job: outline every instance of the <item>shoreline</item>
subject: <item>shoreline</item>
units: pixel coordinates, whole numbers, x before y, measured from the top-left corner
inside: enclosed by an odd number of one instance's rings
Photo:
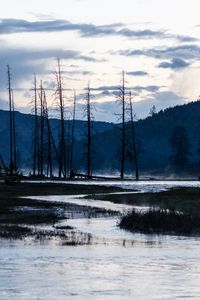
[[[74,204],[35,200],[31,199],[31,196],[70,195],[88,195],[84,198],[96,200],[109,201],[117,203],[141,206],[149,206],[151,209],[158,208],[162,210],[178,211],[185,215],[200,219],[200,188],[196,187],[189,187],[176,188],[161,192],[154,193],[150,192],[141,193],[136,191],[123,189],[118,187],[89,184],[57,183],[41,182],[35,182],[33,183],[25,182],[10,184],[0,183],[0,237],[13,238],[23,238],[27,236],[39,236],[46,237],[50,236],[67,238],[75,229],[69,227],[57,229],[53,233],[49,231],[41,231],[41,226],[47,225],[55,228],[54,225],[62,220],[67,220],[70,211],[76,218],[76,214],[81,214],[86,218],[120,215],[116,211],[99,208],[83,206]],[[141,222],[141,228],[134,226],[131,227],[129,221],[129,226],[122,227],[133,232],[138,232],[160,234],[169,234],[169,231],[158,228],[151,228],[151,224],[144,231],[144,224]],[[181,235],[181,231],[175,226],[171,234],[175,234]],[[200,229],[195,231],[195,235],[200,235]],[[35,226],[36,230],[30,230],[30,226]],[[162,214],[162,218],[166,217]]]
[[[78,245],[91,243],[91,236],[78,232],[74,228],[68,227],[63,228],[55,227],[56,224],[63,220],[67,220],[69,215],[72,214],[74,218],[81,214],[86,218],[108,216],[116,215],[118,213],[116,212],[104,209],[82,206],[73,204],[36,200],[31,199],[31,196],[65,195],[79,195],[83,194],[108,193],[123,190],[120,188],[106,187],[90,185],[91,186],[56,183],[29,183],[16,183],[12,184],[0,183],[0,237],[5,238],[22,239],[27,237],[42,238],[59,238],[64,240],[66,244],[73,245]],[[52,230],[42,229],[46,226],[50,226]],[[34,225],[35,229],[31,229]]]

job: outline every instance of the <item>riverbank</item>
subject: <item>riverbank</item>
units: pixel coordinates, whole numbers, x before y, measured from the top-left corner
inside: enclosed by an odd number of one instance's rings
[[[96,196],[98,200],[107,201],[111,201],[115,203],[120,203],[142,207],[149,207],[148,211],[133,210],[122,216],[119,224],[120,228],[126,229],[134,233],[138,232],[147,234],[151,233],[155,234],[190,235],[200,236],[200,188],[185,188],[174,188],[169,190],[156,193],[131,193],[100,195]]]
[[[102,207],[96,207],[82,203],[81,199],[78,204],[73,200],[67,203],[56,201],[43,201],[39,198],[35,199],[30,198],[34,196],[42,196],[67,195],[71,196],[88,195],[84,198],[94,200],[109,201],[116,204],[129,204],[131,212],[131,206],[146,207],[150,207],[150,213],[145,214],[140,212],[140,210],[134,211],[122,216],[120,224],[121,228],[129,230],[133,232],[174,234],[181,235],[200,235],[200,188],[194,187],[181,187],[155,193],[149,192],[142,192],[127,191],[119,187],[90,184],[72,184],[60,183],[38,182],[30,183],[26,182],[24,183],[10,184],[0,183],[0,237],[10,238],[38,237],[36,238],[55,237],[59,237],[69,241],[67,237],[76,236],[80,236],[76,229],[69,226],[59,226],[59,222],[72,218],[95,218],[120,215],[119,211]],[[91,237],[84,237],[84,241],[78,239],[80,243],[91,243]],[[173,228],[167,225],[173,224]]]
[[[150,192],[143,192],[145,193],[136,192],[132,193],[128,192],[114,194],[96,195],[88,195],[87,198],[90,199],[90,198],[105,201],[110,201],[116,203],[121,203],[131,205],[142,206],[146,206],[154,208],[168,209],[173,211],[182,211],[183,213],[200,216],[200,188],[196,187],[175,187],[177,188],[172,188],[168,190],[154,193]]]

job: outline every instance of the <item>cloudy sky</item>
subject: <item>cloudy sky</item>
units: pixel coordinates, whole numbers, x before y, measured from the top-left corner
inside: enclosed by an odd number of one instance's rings
[[[7,0],[1,5],[0,16],[0,85],[1,89],[0,102],[0,108],[7,109],[7,89],[6,64],[10,65],[12,73],[12,85],[17,109],[29,113],[32,94],[33,74],[37,74],[38,82],[42,79],[48,92],[48,99],[49,105],[54,104],[54,94],[56,58],[60,56],[63,73],[66,99],[70,107],[74,90],[76,88],[80,105],[84,100],[84,89],[89,81],[93,95],[92,99],[96,107],[94,115],[97,120],[116,121],[115,114],[119,109],[115,96],[121,81],[121,73],[124,69],[126,76],[126,87],[131,88],[134,96],[134,108],[139,118],[147,116],[150,109],[154,104],[158,110],[168,107],[196,100],[200,94],[200,21],[199,17],[200,5],[200,0],[125,0],[121,1],[107,0],[59,0],[55,1],[39,0],[30,1],[24,0]],[[79,119],[83,112],[79,111]]]

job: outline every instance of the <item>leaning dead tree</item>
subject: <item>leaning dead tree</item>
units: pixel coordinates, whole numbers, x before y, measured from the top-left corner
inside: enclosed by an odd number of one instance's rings
[[[134,163],[135,169],[135,176],[136,180],[139,180],[138,163],[138,159],[136,141],[135,129],[134,122],[133,108],[132,101],[132,94],[130,90],[129,96],[129,100],[130,114],[131,126],[132,140],[133,156]]]
[[[61,178],[63,172],[63,176],[66,178],[67,173],[66,166],[66,151],[65,134],[64,115],[65,106],[64,104],[63,85],[63,81],[61,73],[61,67],[59,58],[58,57],[56,76],[57,84],[57,88],[56,92],[58,99],[59,108],[60,112],[60,135],[59,140],[60,138],[59,145],[59,158],[58,173],[58,177]]]

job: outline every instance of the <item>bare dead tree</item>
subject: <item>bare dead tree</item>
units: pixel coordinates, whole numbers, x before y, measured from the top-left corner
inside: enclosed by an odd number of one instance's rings
[[[73,118],[72,122],[71,139],[71,147],[70,164],[70,177],[73,177],[74,175],[74,170],[73,166],[74,160],[73,162],[74,150],[74,135],[75,127],[76,111],[76,91],[74,91],[74,95],[73,110]]]
[[[135,128],[134,123],[133,109],[132,100],[132,94],[130,90],[129,97],[130,113],[131,124],[132,138],[133,150],[133,154],[135,169],[135,177],[137,181],[139,180],[138,163],[137,151],[136,142]]]
[[[63,172],[64,177],[66,178],[66,150],[65,135],[64,116],[64,104],[63,87],[63,83],[62,79],[61,70],[60,59],[58,58],[57,66],[58,68],[56,73],[57,85],[57,93],[59,101],[60,117],[61,123],[60,134],[59,153],[59,160],[58,173],[58,177],[61,178]]]
[[[40,92],[39,96],[40,102],[40,146],[39,144],[40,152],[39,156],[40,162],[40,176],[43,177],[44,175],[44,96],[43,83],[41,79],[40,86]]]
[[[15,112],[14,101],[14,95],[13,90],[11,90],[12,102],[12,121],[13,125],[12,123],[13,127],[13,148],[14,164],[14,170],[16,173],[17,169],[17,160],[16,145],[16,134],[15,119],[15,115],[14,110]]]
[[[46,127],[47,135],[47,178],[50,174],[50,178],[54,177],[53,176],[52,156],[52,139],[50,126],[49,122],[48,107],[47,101],[46,98],[46,94],[44,90],[44,99],[43,103],[44,111],[44,119]]]
[[[87,135],[86,152],[86,161],[87,177],[88,179],[91,178],[92,174],[92,156],[91,139],[91,121],[92,117],[91,110],[91,97],[90,84],[88,83],[86,91],[86,105],[85,109],[87,120]]]
[[[10,155],[9,170],[9,174],[12,175],[13,175],[15,169],[15,165],[13,159],[13,113],[14,115],[13,108],[13,99],[12,95],[11,80],[10,66],[8,65],[7,64],[7,69],[8,83],[8,87],[9,105],[9,111],[10,121],[9,119],[10,127]]]
[[[37,82],[36,75],[34,75],[34,147],[33,170],[33,176],[37,175],[36,174],[36,168],[38,171],[38,175],[39,173],[39,144],[38,137],[39,139],[38,132],[38,107],[37,86]]]
[[[118,100],[121,106],[121,113],[119,114],[119,118],[121,122],[121,143],[120,160],[120,175],[121,179],[124,179],[125,163],[125,150],[126,134],[125,121],[126,103],[126,94],[125,85],[125,81],[124,70],[122,73],[122,83],[120,88],[119,86],[119,92],[117,96]]]

